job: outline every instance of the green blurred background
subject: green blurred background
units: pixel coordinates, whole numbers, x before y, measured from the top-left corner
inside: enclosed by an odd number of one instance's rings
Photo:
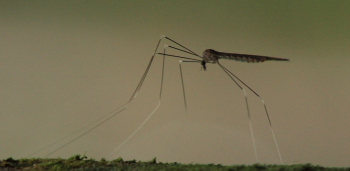
[[[0,99],[0,134],[1,158],[22,158],[52,143],[107,114],[129,100],[150,60],[160,36],[165,35],[181,43],[200,55],[207,48],[226,52],[252,54],[288,58],[291,62],[269,62],[253,64],[221,60],[222,64],[253,88],[266,102],[284,163],[310,163],[325,166],[349,166],[350,118],[349,112],[350,92],[349,50],[350,44],[350,0],[326,1],[313,0],[301,1],[264,1],[208,1],[204,0],[180,1],[153,0],[145,1],[88,1],[84,0],[68,1],[4,1],[0,2]],[[184,109],[178,59],[167,57],[161,106],[147,124],[117,152],[110,153],[136,129],[158,104],[161,70],[161,56],[157,56],[138,96],[126,110],[81,138],[49,156],[65,158],[75,154],[83,154],[96,159],[106,157],[110,160],[119,157],[126,159],[149,160],[154,157],[163,162],[241,164],[251,164],[256,162],[252,145],[243,93],[218,66],[209,64],[207,71],[200,70],[200,65],[196,63],[183,63],[183,68],[188,108],[187,116]],[[261,101],[249,91],[248,96],[260,163],[279,164],[279,159]],[[73,136],[32,156],[43,157],[74,138]],[[163,39],[161,46],[172,43]],[[169,49],[170,54],[181,54]]]

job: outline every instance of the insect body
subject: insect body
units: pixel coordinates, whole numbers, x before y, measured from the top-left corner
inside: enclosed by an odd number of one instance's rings
[[[255,63],[273,60],[274,61],[289,61],[289,59],[279,58],[266,56],[254,55],[245,54],[231,53],[219,52],[212,49],[206,49],[203,53],[203,60],[201,63],[202,67],[203,65],[204,70],[206,70],[206,63],[217,63],[219,59],[224,59],[240,61],[242,62]]]

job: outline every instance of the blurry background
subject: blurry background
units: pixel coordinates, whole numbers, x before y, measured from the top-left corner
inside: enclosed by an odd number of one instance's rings
[[[310,163],[325,166],[349,166],[350,78],[349,63],[350,29],[350,1],[343,0],[333,1],[248,1],[160,1],[156,0],[144,1],[34,1],[0,1],[0,8],[0,121],[0,158],[22,158],[78,130],[82,127],[106,115],[129,100],[144,72],[161,35],[166,35],[200,54],[208,48],[226,52],[252,54],[288,58],[291,62],[269,62],[253,64],[221,60],[220,62],[249,85],[265,100],[280,149],[284,163]],[[119,157],[126,159],[149,160],[155,157],[162,162],[241,164],[256,163],[252,144],[243,93],[217,65],[208,64],[207,71],[200,70],[200,63],[186,63],[182,65],[189,113],[185,114],[179,70],[178,59],[167,57],[166,62],[162,102],[158,110],[139,132],[115,153],[110,153],[120,144],[142,123],[158,104],[162,57],[157,55],[137,98],[129,104],[127,109],[84,136],[49,156],[66,158],[76,154],[83,154],[96,159],[104,157],[110,160]],[[279,164],[279,159],[261,100],[248,91],[248,97],[260,163]],[[30,157],[43,157],[78,136],[77,134],[35,154]],[[159,51],[170,42],[163,39]],[[167,51],[172,54],[181,54],[171,50]]]

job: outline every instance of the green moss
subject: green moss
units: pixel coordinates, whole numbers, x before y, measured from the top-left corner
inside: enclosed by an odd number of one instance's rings
[[[114,163],[124,162],[124,160],[120,157],[112,161]]]
[[[265,165],[261,164],[247,165],[239,165],[227,166],[212,164],[183,164],[175,162],[173,163],[157,163],[156,158],[151,159],[153,160],[142,162],[143,161],[136,162],[136,160],[131,160],[125,161],[120,157],[114,160],[109,161],[104,158],[102,158],[99,162],[91,158],[89,160],[85,155],[82,157],[79,155],[75,155],[67,159],[55,158],[42,159],[40,158],[25,158],[16,160],[11,157],[1,161],[0,166],[0,170],[16,170],[14,169],[23,170],[122,170],[126,171],[131,170],[143,170],[147,171],[166,170],[194,170],[203,171],[207,170],[214,171],[261,171],[265,170],[274,171],[350,171],[350,168],[327,168],[320,166],[316,166],[309,164],[287,165]]]

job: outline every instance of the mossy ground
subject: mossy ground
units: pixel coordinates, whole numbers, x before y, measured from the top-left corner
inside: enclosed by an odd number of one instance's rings
[[[57,158],[23,158],[18,160],[11,158],[5,159],[0,162],[0,170],[84,170],[88,171],[109,170],[121,170],[125,171],[132,170],[144,170],[148,171],[165,170],[187,170],[206,171],[206,170],[221,171],[289,171],[350,171],[350,167],[348,168],[328,168],[320,166],[316,166],[309,164],[287,165],[266,165],[262,164],[246,165],[235,165],[229,166],[210,164],[184,164],[173,162],[175,163],[165,163],[159,162],[158,164],[155,157],[153,160],[143,162],[134,160],[125,161],[121,158],[109,161],[103,158],[99,161],[97,161],[94,159],[89,159],[85,156],[75,155],[67,159]]]

